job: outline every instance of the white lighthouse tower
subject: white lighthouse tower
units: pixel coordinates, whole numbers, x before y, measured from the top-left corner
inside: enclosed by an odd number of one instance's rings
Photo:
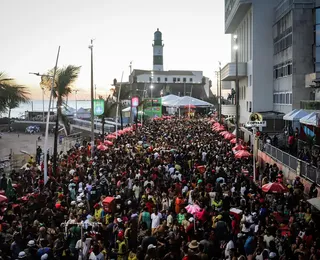
[[[162,43],[162,33],[161,33],[158,28],[157,30],[154,34],[153,53],[153,70],[156,71],[163,71],[163,49],[164,45]]]

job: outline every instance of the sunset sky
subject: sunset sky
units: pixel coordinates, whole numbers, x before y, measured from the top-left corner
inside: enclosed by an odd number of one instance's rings
[[[215,82],[214,71],[218,69],[218,61],[222,61],[223,66],[230,58],[230,36],[224,34],[224,0],[202,0],[198,1],[184,0],[164,0],[160,1],[144,0],[96,0],[92,1],[78,0],[0,0],[0,7],[1,13],[0,20],[2,37],[0,43],[0,71],[4,71],[11,77],[15,78],[18,83],[28,86],[32,92],[32,99],[41,99],[41,92],[39,86],[40,78],[29,74],[29,72],[37,72],[44,73],[54,66],[58,46],[61,46],[59,66],[71,64],[82,66],[80,76],[74,87],[79,89],[78,98],[85,99],[89,98],[90,84],[90,51],[88,47],[91,38],[95,38],[94,47],[94,82],[97,86],[98,93],[105,95],[115,77],[119,81],[124,70],[124,81],[128,80],[130,61],[133,61],[133,68],[140,69],[152,69],[152,48],[153,34],[158,27],[163,34],[164,46],[164,70],[202,70],[204,74]]]

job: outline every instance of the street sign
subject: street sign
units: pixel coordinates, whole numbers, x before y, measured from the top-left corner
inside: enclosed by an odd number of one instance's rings
[[[266,127],[266,121],[249,121],[246,123],[246,127]]]
[[[94,115],[97,116],[102,115],[104,112],[104,100],[102,99],[98,99],[94,100]]]

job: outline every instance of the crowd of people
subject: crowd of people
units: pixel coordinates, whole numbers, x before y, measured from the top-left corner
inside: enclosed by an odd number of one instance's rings
[[[316,216],[303,198],[303,186],[298,178],[288,186],[287,192],[276,194],[264,193],[252,179],[253,172],[252,158],[236,158],[232,149],[233,145],[212,128],[213,120],[208,118],[171,118],[173,119],[151,121],[133,131],[128,131],[107,142],[108,148],[103,148],[104,136],[97,141],[91,158],[91,147],[86,142],[77,144],[66,153],[59,154],[57,172],[53,172],[49,164],[50,179],[44,184],[42,167],[33,162],[21,172],[13,171],[9,177],[3,176],[0,185],[9,195],[9,202],[2,205],[0,212],[0,259],[55,260],[72,259],[91,260],[114,259],[121,260],[190,259],[258,259],[320,259],[320,238]],[[260,172],[264,182],[285,182],[277,166],[268,166]],[[9,192],[11,185],[15,188],[14,192]]]

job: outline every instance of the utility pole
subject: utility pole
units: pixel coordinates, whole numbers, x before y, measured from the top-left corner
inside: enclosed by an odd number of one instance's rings
[[[131,60],[129,65],[130,71],[129,79],[130,87],[130,99],[131,97],[130,104],[131,104],[130,109],[130,121],[131,125],[133,125],[133,121],[134,117],[133,114],[132,99],[133,93],[132,78],[131,73],[132,75],[132,62]]]
[[[91,156],[93,159],[94,151],[94,135],[95,137],[94,130],[94,93],[93,76],[93,43],[94,39],[91,39],[91,45],[90,43],[89,48],[91,51]]]
[[[239,129],[239,85],[238,68],[238,40],[237,35],[234,35],[235,45],[234,47],[235,51],[236,70],[236,87],[235,85],[236,91],[236,141],[238,145],[240,136]]]
[[[75,94],[75,116],[77,119],[77,94],[78,90],[73,90],[73,91]]]
[[[220,103],[219,108],[219,120],[221,124],[222,122],[222,91],[221,87],[222,89],[221,84],[222,86],[221,82],[222,84],[221,77],[221,63],[219,60],[219,80],[220,84],[219,89],[219,105]]]
[[[217,101],[217,106],[218,120],[220,123],[220,110],[219,106],[220,108],[219,99],[219,72],[217,71],[215,71],[216,76],[217,80],[217,91],[216,89],[217,93],[216,95]]]

